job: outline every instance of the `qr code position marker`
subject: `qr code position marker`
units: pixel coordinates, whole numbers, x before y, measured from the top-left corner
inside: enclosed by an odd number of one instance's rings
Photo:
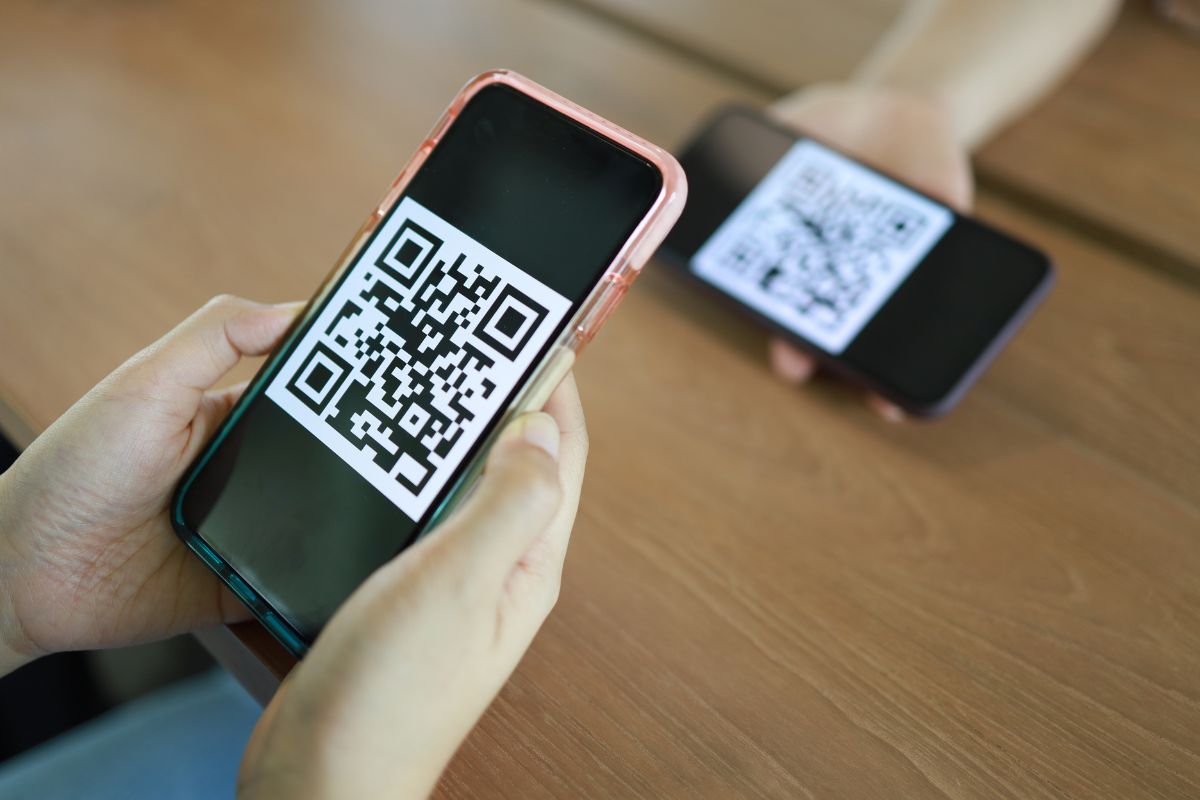
[[[405,197],[347,273],[267,388],[266,395],[416,521],[423,516],[570,309],[568,300],[410,199]]]

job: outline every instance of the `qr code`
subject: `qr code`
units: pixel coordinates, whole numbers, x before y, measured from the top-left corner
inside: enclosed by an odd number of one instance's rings
[[[481,245],[410,198],[405,198],[352,266],[269,385],[266,395],[413,519],[420,520],[569,310],[570,301]]]
[[[842,352],[954,222],[951,211],[815,142],[804,139],[793,146],[693,257],[692,268],[697,275],[833,354]]]

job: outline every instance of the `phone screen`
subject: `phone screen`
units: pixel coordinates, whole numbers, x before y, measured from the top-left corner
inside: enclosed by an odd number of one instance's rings
[[[932,412],[956,393],[1045,287],[1051,270],[1044,255],[869,168],[818,141],[801,137],[743,109],[719,115],[690,145],[680,159],[692,188],[692,199],[663,250],[698,279],[807,348],[911,410]]]
[[[509,86],[491,85],[474,94],[306,326],[294,334],[262,385],[183,493],[181,512],[186,526],[216,552],[309,642],[354,588],[419,534],[523,384],[655,201],[663,182],[656,166]]]

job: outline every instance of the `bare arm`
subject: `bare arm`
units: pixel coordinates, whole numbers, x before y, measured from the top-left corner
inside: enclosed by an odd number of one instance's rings
[[[1023,112],[1053,87],[1107,30],[1119,6],[1119,0],[912,0],[910,6],[857,71],[853,81],[864,85],[914,91],[945,103],[953,119],[958,141],[972,149]]]

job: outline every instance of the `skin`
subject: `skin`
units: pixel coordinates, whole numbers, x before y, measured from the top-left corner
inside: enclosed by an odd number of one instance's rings
[[[893,26],[854,73],[855,84],[899,89],[935,98],[951,113],[957,140],[968,150],[976,147],[1009,122],[1023,114],[1072,69],[1110,27],[1121,5],[1115,0],[909,0]]]
[[[245,611],[197,559],[190,556],[171,530],[165,507],[175,484],[239,395],[242,387],[218,391],[211,388],[245,355],[263,354],[275,344],[298,312],[299,305],[263,306],[224,296],[213,300],[155,343],[126,362],[84,396],[31,445],[0,479],[0,572],[4,601],[0,630],[7,655],[2,665],[6,671],[43,654],[72,649],[111,647],[156,639],[208,625],[247,618]]]
[[[450,758],[505,683],[557,599],[562,566],[577,505],[587,445],[583,419],[571,382],[550,402],[547,413],[529,415],[509,428],[490,456],[485,477],[465,506],[447,524],[374,574],[339,611],[311,651],[268,706],[250,741],[239,780],[242,797],[423,797],[431,791]]]
[[[516,666],[557,598],[561,571],[579,497],[587,451],[586,427],[573,379],[568,376],[542,412],[521,416],[505,430],[471,499],[437,530],[378,571],[348,600],[274,698],[255,729],[238,780],[245,797],[423,796],[429,793],[451,756]],[[49,652],[125,645],[246,618],[248,613],[171,531],[166,508],[175,485],[243,389],[212,389],[242,357],[269,352],[289,327],[301,304],[268,306],[224,296],[214,300],[108,376],[48,429],[0,479],[0,675]]]
[[[455,750],[512,672],[555,601],[586,460],[587,434],[574,382],[568,377],[543,412],[516,420],[493,451],[476,494],[445,525],[378,571],[349,599],[264,712],[243,760],[238,792],[245,797],[424,796],[430,792]],[[50,651],[128,645],[248,617],[246,611],[174,536],[165,507],[177,481],[243,390],[213,388],[242,357],[268,353],[292,322],[300,304],[269,306],[225,296],[212,301],[100,383],[42,435],[0,479],[0,676]],[[1047,4],[1033,1],[952,2],[930,1],[867,61],[853,86],[819,86],[788,96],[772,109],[777,117],[959,209],[967,210],[973,194],[966,150],[1031,102],[1099,35],[1112,16],[1115,0]],[[772,368],[789,383],[805,383],[816,369],[812,358],[779,340],[769,349]],[[1025,53],[1014,63],[998,14],[1019,32],[1042,31],[1039,40],[1021,36]],[[903,418],[896,407],[872,397],[871,405],[888,420]]]
[[[480,487],[445,525],[375,573],[345,604],[266,709],[252,736],[238,780],[244,797],[423,796],[429,793],[454,752],[512,672],[555,602],[586,460],[587,432],[573,380],[566,380],[543,412],[516,420],[492,452]],[[211,302],[101,382],[42,435],[0,479],[0,670],[7,671],[48,652],[127,645],[248,617],[244,608],[174,536],[165,510],[173,488],[243,389],[212,389],[242,357],[265,354],[280,340],[301,305],[268,306],[225,296]],[[945,109],[921,96],[884,89],[814,89],[780,102],[773,113],[961,209],[970,200],[970,174]],[[781,343],[772,343],[772,364],[787,381],[802,383],[814,372],[811,359]]]

